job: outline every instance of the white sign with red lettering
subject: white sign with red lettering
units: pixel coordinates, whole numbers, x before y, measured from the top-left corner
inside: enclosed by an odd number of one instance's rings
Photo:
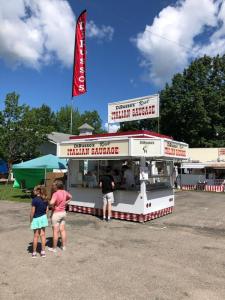
[[[61,144],[60,147],[60,156],[63,157],[91,158],[96,157],[111,157],[128,156],[129,154],[129,141],[127,140],[123,141],[119,140],[121,141],[103,141],[95,142],[97,141],[78,142]]]
[[[188,145],[184,143],[180,143],[175,141],[164,141],[164,156],[172,157],[183,158],[187,158],[187,153]]]
[[[76,141],[71,140],[69,141],[63,142],[60,144],[59,155],[60,157],[69,158],[87,159],[90,158],[94,159],[98,158],[105,159],[109,158],[134,157],[154,157],[152,158],[161,157],[165,157],[181,159],[187,158],[187,153],[188,145],[184,143],[172,140],[160,138],[138,138],[124,138],[113,140],[99,139],[98,141],[91,139]]]
[[[123,101],[111,103],[108,104],[108,123],[112,124],[113,123],[138,120],[159,117],[159,96],[157,93],[156,95],[152,95]]]
[[[224,159],[225,157],[225,148],[218,148],[218,156],[220,159]]]

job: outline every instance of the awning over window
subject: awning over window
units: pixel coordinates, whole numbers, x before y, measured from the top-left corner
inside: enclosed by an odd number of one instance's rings
[[[182,163],[181,166],[181,168],[186,169],[204,169],[206,166],[206,164],[198,163]]]

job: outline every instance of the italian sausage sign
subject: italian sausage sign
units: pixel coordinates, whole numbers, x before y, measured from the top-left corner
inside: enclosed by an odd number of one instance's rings
[[[113,123],[117,123],[122,122],[139,120],[143,119],[154,118],[159,117],[159,95],[158,94],[137,98],[124,101],[115,102],[111,103],[108,104],[108,123],[112,124]]]

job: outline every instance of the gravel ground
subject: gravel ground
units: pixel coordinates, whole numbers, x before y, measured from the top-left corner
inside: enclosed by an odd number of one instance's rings
[[[92,299],[142,299],[165,300],[169,299],[178,300],[185,299],[204,300],[225,299],[225,222],[224,218],[225,208],[225,194],[193,192],[178,192],[176,196],[176,205],[173,214],[143,224],[114,220],[110,223],[105,223],[93,216],[69,213],[67,219],[68,247],[65,252],[58,251],[57,255],[48,252],[46,258],[31,259],[31,253],[32,231],[29,230],[29,204],[0,201],[0,267],[0,300],[21,299],[55,299]],[[51,243],[51,227],[47,231],[48,242]]]

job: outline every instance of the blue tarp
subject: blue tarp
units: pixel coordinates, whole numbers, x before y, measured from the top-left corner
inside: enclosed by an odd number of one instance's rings
[[[0,173],[3,174],[7,174],[8,172],[8,166],[6,162],[4,160],[0,159]]]

